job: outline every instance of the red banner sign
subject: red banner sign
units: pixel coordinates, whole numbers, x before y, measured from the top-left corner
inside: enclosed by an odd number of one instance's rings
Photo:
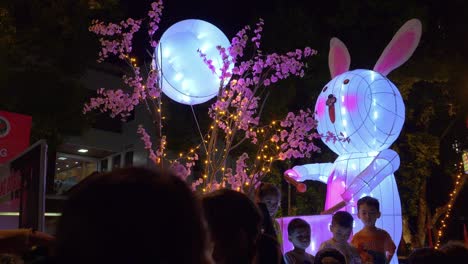
[[[30,133],[32,122],[32,117],[30,116],[15,113],[0,111],[0,164],[7,162],[18,155],[22,152],[29,147],[30,137]]]

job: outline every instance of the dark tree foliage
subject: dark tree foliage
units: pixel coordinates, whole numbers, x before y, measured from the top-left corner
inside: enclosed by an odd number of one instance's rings
[[[112,1],[99,1],[102,3],[91,5],[93,1],[41,0],[7,0],[0,8],[1,29],[0,36],[0,70],[0,109],[29,115],[33,116],[33,123],[31,143],[43,137],[48,140],[49,147],[54,147],[61,143],[65,135],[78,135],[88,126],[85,118],[81,113],[83,105],[88,94],[82,82],[82,78],[87,68],[94,63],[97,47],[97,42],[88,31],[88,26],[95,13],[100,13],[105,6],[112,7]]]

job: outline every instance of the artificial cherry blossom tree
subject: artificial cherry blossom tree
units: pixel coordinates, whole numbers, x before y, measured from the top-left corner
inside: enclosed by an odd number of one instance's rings
[[[230,188],[240,191],[250,192],[267,175],[274,161],[295,158],[309,157],[320,150],[314,143],[317,138],[323,137],[327,140],[348,140],[330,133],[323,135],[316,134],[317,122],[312,111],[308,108],[295,113],[289,112],[283,120],[269,120],[261,119],[263,106],[267,103],[270,85],[293,76],[303,77],[306,59],[316,54],[316,51],[308,47],[283,54],[263,54],[260,48],[264,22],[260,19],[253,31],[249,25],[240,30],[232,40],[228,48],[217,47],[224,62],[221,67],[220,88],[216,100],[209,109],[208,115],[212,122],[206,135],[201,135],[200,143],[174,159],[170,159],[165,155],[166,139],[162,128],[161,101],[162,92],[160,84],[161,72],[154,63],[147,76],[143,76],[131,53],[133,35],[139,31],[143,21],[148,23],[149,46],[153,49],[158,45],[154,35],[158,28],[163,8],[162,0],[152,3],[146,19],[128,19],[116,24],[94,20],[89,30],[100,37],[101,49],[97,62],[101,62],[114,55],[127,63],[131,70],[131,75],[123,77],[123,82],[129,87],[129,91],[120,89],[115,90],[99,89],[96,98],[92,98],[84,107],[84,114],[95,109],[109,113],[111,117],[125,119],[138,104],[145,104],[154,121],[157,138],[151,139],[145,128],[140,125],[138,131],[149,153],[149,158],[157,164],[169,163],[178,176],[186,180],[191,179],[192,189],[206,192],[221,188]],[[234,159],[231,151],[244,144],[255,145],[255,153],[242,153],[236,160],[235,167],[229,167],[228,159]],[[203,166],[203,174],[190,177],[195,162],[200,162]],[[200,57],[214,74],[215,68],[210,60],[199,50]]]

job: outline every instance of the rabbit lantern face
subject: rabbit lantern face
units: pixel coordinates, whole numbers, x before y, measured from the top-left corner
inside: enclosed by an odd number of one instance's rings
[[[349,137],[349,142],[329,141],[324,143],[338,155],[349,153],[360,152],[377,152],[388,148],[398,137],[405,119],[405,108],[399,89],[385,76],[390,72],[405,62],[412,54],[418,45],[421,34],[421,24],[419,20],[413,19],[405,23],[395,35],[380,57],[373,70],[366,70],[360,69],[349,71],[350,61],[350,55],[345,45],[338,38],[332,38],[330,42],[329,63],[332,80],[324,86],[317,100],[315,107],[318,123],[318,133],[325,134],[329,131],[337,135]]]
[[[335,77],[325,85],[317,100],[315,108],[317,115],[319,133],[324,134],[330,131],[336,134],[342,133],[343,137],[349,137],[350,142],[325,142],[335,153],[340,154],[356,152],[363,152],[380,151],[389,147],[399,135],[405,119],[405,108],[401,95],[395,85],[383,75],[375,71],[359,69],[345,72]]]

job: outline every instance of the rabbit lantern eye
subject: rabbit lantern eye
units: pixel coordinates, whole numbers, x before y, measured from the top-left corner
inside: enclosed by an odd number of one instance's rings
[[[343,82],[344,84],[348,84],[349,83],[349,79],[345,79]]]
[[[325,92],[328,88],[328,86],[325,86],[322,91],[323,92]]]

